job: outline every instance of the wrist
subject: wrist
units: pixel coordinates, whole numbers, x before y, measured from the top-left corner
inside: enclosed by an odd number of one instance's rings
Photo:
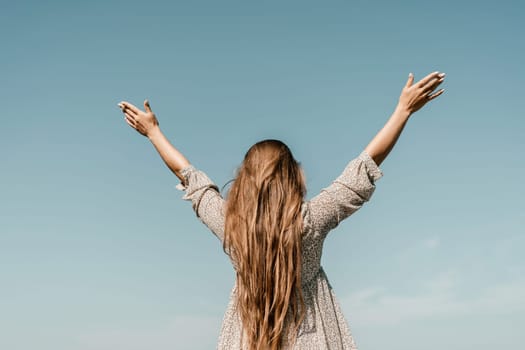
[[[395,109],[394,114],[400,118],[407,120],[409,119],[409,118],[412,113],[411,112],[406,106],[402,104],[398,104]]]
[[[153,142],[154,139],[158,138],[162,133],[159,126],[157,125],[155,125],[148,130],[147,136],[149,140]]]

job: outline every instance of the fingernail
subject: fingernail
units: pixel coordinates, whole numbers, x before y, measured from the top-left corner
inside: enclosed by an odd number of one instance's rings
[[[440,77],[444,77],[445,75],[445,73],[440,73],[439,75]]]

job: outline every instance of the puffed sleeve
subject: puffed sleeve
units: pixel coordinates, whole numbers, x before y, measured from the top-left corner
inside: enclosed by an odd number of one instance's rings
[[[329,231],[334,228],[343,220],[348,217],[362,207],[365,202],[369,201],[375,190],[375,182],[383,176],[383,172],[367,152],[364,149],[358,156],[349,162],[339,177],[338,177],[327,187],[322,189],[320,193],[309,201],[308,205],[310,213],[310,219],[316,231],[323,239]]]
[[[183,181],[175,187],[185,192],[182,199],[192,202],[192,207],[200,221],[204,223],[219,239],[222,243],[224,236],[224,200],[221,195],[218,188],[204,172],[195,168],[192,164],[182,169],[180,172],[183,177]]]

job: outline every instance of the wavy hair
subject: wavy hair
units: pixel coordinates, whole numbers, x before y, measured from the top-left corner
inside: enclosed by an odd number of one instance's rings
[[[279,140],[264,140],[253,145],[246,154],[228,194],[226,204],[224,249],[231,257],[236,269],[236,303],[240,316],[248,349],[253,350],[279,350],[287,334],[291,334],[291,343],[295,342],[298,328],[304,318],[305,312],[301,283],[301,240],[303,225],[301,208],[306,192],[304,176],[300,165],[294,158],[289,148]]]

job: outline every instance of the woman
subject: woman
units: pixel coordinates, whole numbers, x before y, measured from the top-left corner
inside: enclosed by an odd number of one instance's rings
[[[379,166],[392,149],[410,116],[431,100],[442,94],[444,90],[434,91],[444,81],[444,73],[433,72],[415,84],[413,75],[409,74],[408,80],[402,90],[397,107],[387,123],[359,155],[348,163],[341,175],[330,185],[309,201],[305,201],[305,181],[301,168],[286,145],[278,140],[265,140],[257,143],[248,150],[226,199],[222,198],[217,187],[202,171],[195,168],[161,133],[157,119],[146,99],[143,112],[128,102],[119,103],[128,124],[151,141],[168,167],[177,175],[181,182],[178,188],[185,191],[183,198],[192,202],[192,206],[200,220],[219,238],[236,271],[236,280],[224,318],[218,348],[223,349],[275,350],[280,349],[356,349],[356,345],[323,269],[320,264],[323,242],[328,232],[361,207],[373,194],[376,182],[383,174]]]

